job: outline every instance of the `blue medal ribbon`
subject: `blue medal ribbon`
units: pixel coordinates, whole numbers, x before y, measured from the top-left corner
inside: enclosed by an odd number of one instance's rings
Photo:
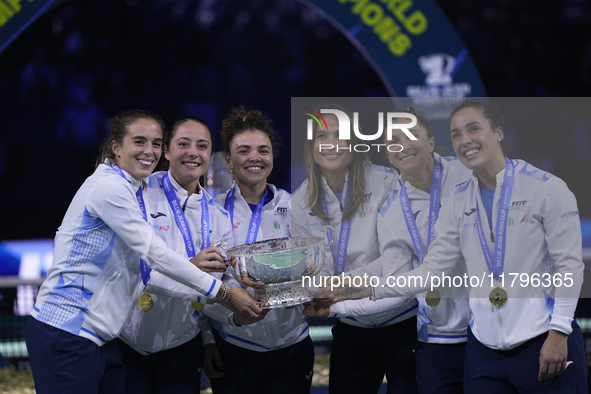
[[[265,190],[264,194],[262,198],[257,205],[251,216],[247,235],[246,244],[252,243],[256,241],[257,236],[261,221],[264,203],[268,195],[268,189],[265,185]],[[233,217],[234,204],[235,186],[230,189],[225,200],[224,207],[230,214],[232,225],[234,224]]]
[[[497,219],[495,231],[495,245],[494,262],[487,244],[486,238],[483,231],[479,213],[478,202],[476,200],[476,223],[479,239],[486,263],[491,273],[493,273],[495,280],[500,280],[500,276],[503,272],[504,268],[505,249],[506,241],[506,233],[509,211],[514,179],[514,166],[512,161],[505,157],[506,166],[505,171],[499,204],[499,209],[497,213]]]
[[[442,172],[443,168],[440,162],[435,159],[433,167],[431,186],[428,231],[427,249],[435,237],[435,225],[439,215],[442,180]],[[404,179],[400,177],[399,182],[401,183],[400,198],[401,207],[404,215],[405,222],[417,256],[418,256],[420,266],[423,262],[424,255],[421,242],[415,219],[409,201]]]
[[[150,278],[151,269],[143,259],[140,259],[140,268],[143,284],[146,285]],[[143,196],[142,186],[141,184],[136,193],[136,198],[143,215],[143,219],[147,222],[147,215],[144,201]],[[124,179],[131,183],[127,178],[122,170],[117,164],[112,167],[115,168]]]
[[[327,232],[327,239],[330,244],[330,248],[335,268],[334,275],[339,275],[344,272],[347,251],[350,233],[350,220],[341,223],[336,254],[332,244],[332,236],[330,231]],[[347,183],[347,189],[345,194],[343,197],[344,201],[343,206],[343,212],[345,212],[347,207],[350,191],[350,183]],[[325,197],[325,193],[323,189],[322,194],[322,200],[324,212],[328,215],[328,211]]]
[[[236,186],[232,187],[228,193],[224,203],[224,209],[229,212],[232,225],[234,225],[233,215],[234,205],[234,201],[235,187]]]
[[[185,216],[169,178],[168,172],[162,178],[164,191],[170,206],[175,216],[175,220],[180,231],[183,236],[188,257],[192,259],[196,254],[190,231]],[[201,213],[202,239],[201,250],[208,247],[210,243],[210,228],[208,208],[204,192],[203,192],[201,203],[202,212]]]

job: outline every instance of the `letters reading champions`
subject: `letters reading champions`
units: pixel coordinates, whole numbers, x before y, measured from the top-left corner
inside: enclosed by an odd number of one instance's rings
[[[339,129],[338,140],[351,140],[351,129],[359,139],[365,141],[370,141],[381,140],[384,128],[384,119],[383,112],[378,112],[378,131],[374,134],[362,134],[359,129],[359,112],[353,112],[353,125],[352,129],[349,117],[345,112],[337,109],[321,109],[319,113],[314,111],[318,117],[308,113],[318,124],[321,131],[327,129],[326,122],[321,114],[333,114],[338,118]],[[409,113],[395,112],[389,112],[385,114],[386,122],[386,132],[387,140],[392,140],[392,130],[399,129],[411,140],[418,140],[409,130],[417,124],[417,120],[415,115]],[[384,147],[390,152],[399,152],[404,149],[402,145],[398,144],[378,144],[349,144],[347,147],[335,146],[331,144],[319,144],[319,152],[336,148],[337,152],[340,150],[345,150],[359,152],[368,152],[372,146],[377,147],[377,151],[380,152],[380,147]],[[313,119],[307,119],[307,139],[311,141],[314,137],[313,128]],[[399,119],[405,118],[410,120],[410,123],[393,123],[394,119]]]

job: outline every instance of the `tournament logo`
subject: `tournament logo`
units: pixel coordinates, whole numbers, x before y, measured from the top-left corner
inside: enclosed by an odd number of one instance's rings
[[[452,56],[441,53],[437,53],[426,56],[422,56],[417,60],[421,69],[426,74],[425,83],[429,86],[448,85],[453,82],[452,71],[453,73],[456,63],[456,59]]]
[[[421,106],[437,103],[444,105],[436,111],[430,111],[430,119],[448,119],[450,110],[446,106],[447,104],[456,105],[472,92],[472,88],[470,82],[458,82],[454,83],[453,78],[465,59],[469,55],[465,47],[456,57],[443,53],[435,53],[419,57],[418,61],[418,65],[425,76],[425,85],[410,85],[406,87],[406,95],[413,98],[413,105],[421,107]]]

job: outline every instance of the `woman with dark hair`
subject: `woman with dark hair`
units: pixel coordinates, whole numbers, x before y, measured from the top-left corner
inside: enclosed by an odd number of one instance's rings
[[[473,172],[472,177],[457,185],[436,226],[436,236],[421,266],[403,275],[395,283],[383,277],[373,291],[376,298],[404,296],[428,290],[431,283],[424,278],[449,274],[463,257],[467,271],[464,275],[470,280],[470,305],[471,316],[466,353],[464,390],[468,393],[587,393],[587,372],[583,339],[579,327],[573,317],[582,284],[583,272],[581,231],[575,197],[562,180],[523,161],[506,158],[501,147],[505,134],[501,124],[502,116],[495,106],[489,103],[466,101],[452,112],[450,134],[455,152],[460,161]],[[358,298],[371,294],[372,288],[338,289],[333,295]],[[413,281],[417,286],[393,286],[402,283],[410,276],[422,279]],[[486,278],[477,287],[473,278]]]
[[[204,313],[210,317],[219,354],[204,334],[204,369],[210,377],[214,393],[310,393],[314,360],[314,352],[306,318],[302,314],[302,305],[291,308],[277,308],[269,310],[264,319],[254,318],[248,327],[243,327],[243,322],[223,308],[206,306]],[[228,211],[232,220],[234,239],[237,245],[290,236],[291,213],[290,194],[266,182],[273,168],[273,159],[277,154],[279,142],[268,118],[257,110],[247,110],[241,107],[233,109],[223,122],[221,131],[227,165],[234,175],[235,185],[226,192],[215,197],[215,201]],[[236,283],[231,275],[225,274],[223,279],[225,283]],[[212,360],[220,367],[223,363],[223,371],[213,369]]]
[[[292,196],[293,211],[292,234],[300,236],[324,236],[320,229],[323,225],[328,224],[334,227],[337,235],[331,247],[331,253],[318,276],[343,275],[355,269],[360,269],[379,257],[376,227],[379,210],[397,181],[397,174],[388,168],[371,165],[366,153],[356,152],[352,147],[361,142],[353,133],[351,141],[338,140],[339,124],[337,116],[324,112],[326,126],[314,128],[313,139],[306,142],[304,157],[308,178]],[[334,393],[374,393],[378,391],[385,374],[388,381],[388,392],[416,393],[415,368],[413,351],[417,336],[416,327],[417,302],[410,298],[403,300],[384,300],[376,303],[368,300],[353,301],[321,307],[314,303],[309,304],[305,310],[305,314],[318,317],[336,317],[340,321],[332,328],[333,338],[331,346],[329,392]],[[332,109],[351,114],[346,108],[336,105],[322,105],[317,110]]]
[[[234,245],[231,222],[229,216],[200,185],[200,179],[207,172],[213,147],[213,135],[206,122],[194,116],[186,116],[176,121],[170,133],[166,133],[164,144],[164,155],[168,162],[168,171],[156,172],[149,177],[145,198],[149,213],[148,223],[170,248],[189,258],[196,257],[194,263],[204,272],[218,273],[216,277],[220,279],[226,267],[222,253],[222,244],[226,249]],[[196,313],[206,301],[201,294],[177,282],[170,284],[156,283],[151,279],[148,283],[148,290],[155,287],[166,288],[167,294],[154,296],[154,305],[149,311],[133,310],[120,337],[127,345],[121,346],[126,367],[126,393],[199,393],[202,337],[200,314]],[[229,286],[227,294],[245,290]]]
[[[380,258],[370,265],[350,272],[351,275],[394,276],[420,266],[434,237],[434,228],[441,209],[445,209],[456,185],[470,178],[472,172],[454,157],[443,157],[435,153],[435,141],[428,120],[412,107],[404,107],[395,112],[413,114],[417,120],[417,124],[409,130],[416,139],[412,139],[400,130],[393,130],[392,140],[385,142],[399,145],[397,151],[387,150],[386,154],[390,162],[400,173],[397,185],[380,211],[377,228],[380,251]],[[415,351],[417,371],[416,379],[419,393],[430,394],[463,394],[464,357],[470,316],[467,297],[467,289],[455,289],[447,288],[445,292],[429,292],[416,295],[419,306],[417,313],[417,325],[418,339]],[[464,263],[460,262],[451,276],[463,273]],[[397,119],[397,123],[408,123],[408,119]]]
[[[144,181],[151,173],[161,156],[163,124],[158,117],[145,111],[135,110],[122,113],[109,120],[110,134],[105,143],[94,174],[87,179],[75,196],[56,235],[53,263],[41,288],[27,326],[27,347],[38,393],[124,393],[125,372],[119,348],[112,340],[118,336],[133,307],[148,307],[152,301],[141,280],[151,268],[194,289],[208,298],[224,297],[226,285],[200,270],[186,258],[167,248],[166,243],[156,236],[147,221],[143,193],[145,189]],[[231,300],[235,307],[250,313],[261,312],[254,299],[243,297]]]

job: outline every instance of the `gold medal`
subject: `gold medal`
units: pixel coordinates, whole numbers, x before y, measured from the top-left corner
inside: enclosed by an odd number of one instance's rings
[[[507,293],[504,289],[500,287],[495,287],[489,294],[489,299],[492,304],[498,307],[502,306],[503,305],[507,302],[508,298],[508,294]]]
[[[192,308],[196,311],[201,311],[204,307],[205,306],[204,304],[192,301],[191,304]]]
[[[153,306],[154,302],[150,294],[148,294],[144,289],[144,293],[139,297],[138,302],[139,309],[145,312],[150,310]]]
[[[427,305],[431,307],[435,307],[439,304],[441,300],[441,296],[438,290],[433,290],[431,291],[427,291],[425,298],[425,301]]]

